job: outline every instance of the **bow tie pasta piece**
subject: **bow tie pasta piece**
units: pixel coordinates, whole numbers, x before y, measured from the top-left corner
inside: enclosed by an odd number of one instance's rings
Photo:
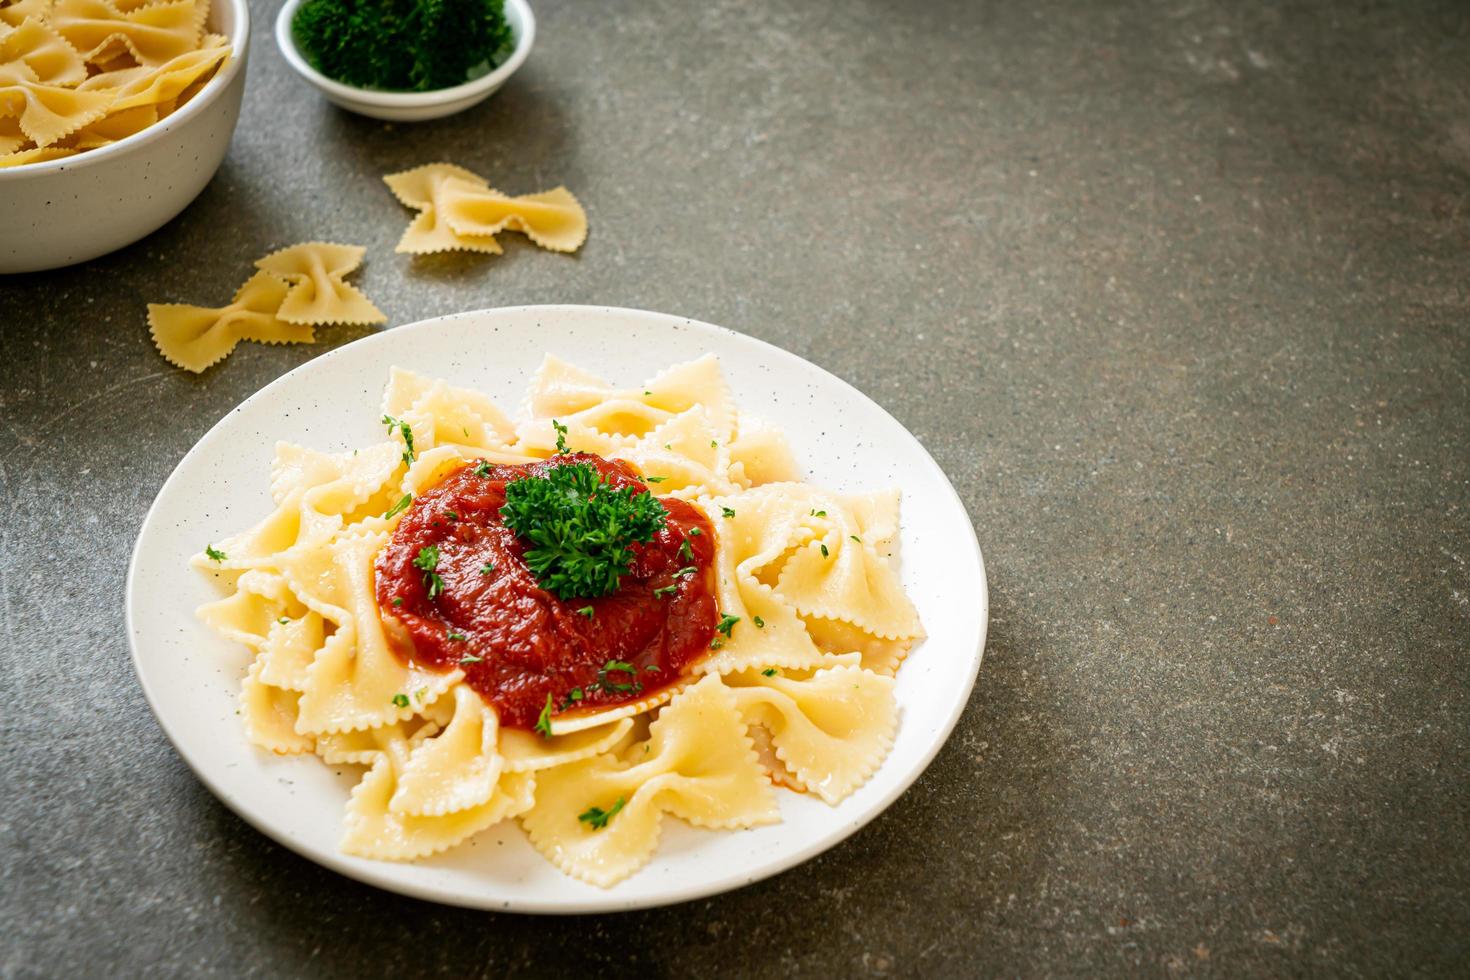
[[[270,685],[261,681],[262,660],[258,659],[251,666],[241,689],[239,703],[246,736],[250,743],[279,755],[300,754],[315,751],[315,741],[311,736],[298,733],[295,728],[299,717],[299,692]]]
[[[373,561],[387,536],[379,532],[345,539],[332,548],[320,547],[284,564],[283,570],[300,600],[335,624],[335,631],[313,659],[299,706],[298,733],[314,735],[376,727],[407,718],[429,706],[464,677],[460,670],[441,673],[405,663],[392,652],[373,592]]]
[[[285,284],[265,273],[257,273],[241,286],[230,305],[214,309],[182,304],[148,304],[148,318],[153,339],[159,351],[169,362],[193,372],[200,373],[229,354],[241,340],[275,343],[308,343],[315,338],[311,328],[285,323],[276,314],[287,292]]]
[[[607,754],[539,772],[535,803],[520,819],[534,846],[562,871],[604,888],[630,875],[647,862],[656,847],[664,812],[705,828],[744,828],[774,822],[780,818],[773,791],[760,765],[730,690],[713,675],[684,691],[651,724],[648,741],[632,745],[619,756]]]
[[[443,221],[458,236],[489,237],[503,230],[523,232],[537,245],[552,251],[573,252],[586,240],[588,226],[585,212],[576,198],[563,186],[549,191],[515,197],[508,197],[480,183],[451,176],[444,179],[441,203]]]
[[[630,461],[649,479],[654,492],[661,496],[672,496],[691,501],[710,496],[731,494],[740,489],[730,478],[729,451],[719,440],[702,405],[695,407],[665,422],[631,446],[612,451],[609,455]]]
[[[303,489],[300,503],[301,521],[300,539],[312,541],[322,540],[338,532],[382,517],[398,499],[399,495],[395,479],[403,463],[393,444],[384,442],[355,453],[336,454],[339,467],[335,478]],[[375,525],[364,525],[369,530],[378,530]]]
[[[784,433],[755,417],[742,412],[736,414],[736,432],[729,445],[730,473],[731,479],[745,487],[777,482],[797,482],[801,480],[801,472]]]
[[[8,4],[0,5],[0,23],[12,27],[21,27],[26,19],[44,20],[48,11],[51,0],[16,0]]]
[[[810,533],[783,504],[767,495],[740,494],[699,503],[716,530],[715,569],[720,613],[738,618],[715,652],[694,667],[695,673],[722,673],[752,668],[777,667],[803,670],[824,664],[824,654],[813,642],[795,608],[769,585],[759,579],[757,575],[810,537]]]
[[[527,405],[529,419],[520,426],[521,443],[534,450],[549,451],[557,444],[553,420],[568,427],[568,445],[598,453],[632,446],[669,420],[697,406],[703,408],[716,443],[727,441],[733,429],[733,401],[716,357],[710,355],[669,368],[635,388],[618,390],[602,379],[555,356],[547,355],[531,381]]]
[[[50,26],[31,16],[22,21],[19,26],[0,38],[0,83],[27,81],[50,85],[72,86],[83,82],[87,76],[86,66],[78,52]]]
[[[95,83],[99,79],[109,77],[121,83],[112,89],[117,99],[110,109],[114,112],[138,107],[162,104],[179,98],[186,89],[221,65],[229,57],[230,49],[227,44],[183,53],[156,67],[142,67],[136,75],[127,71],[96,76],[88,82]],[[89,87],[101,89],[101,85],[93,85]]]
[[[516,439],[515,426],[504,412],[486,396],[468,389],[451,386],[446,382],[395,367],[391,370],[383,404],[384,415],[393,418],[410,416],[430,422],[432,432],[421,433],[418,426],[413,427],[415,441],[426,449],[442,443],[459,446],[469,450],[496,452],[507,455],[503,462],[521,462],[526,458],[510,450]]]
[[[195,613],[201,621],[225,637],[257,651],[266,646],[273,627],[279,625],[279,620],[300,614],[304,608],[295,601],[286,579],[278,573],[265,569],[252,569],[239,574],[234,581],[235,591],[230,595],[199,607]]]
[[[483,805],[491,799],[505,763],[497,751],[499,726],[497,714],[468,685],[460,684],[453,689],[453,717],[442,733],[419,742],[399,768],[397,784],[387,807],[394,814],[424,817],[439,816]]]
[[[861,538],[864,529],[844,498],[807,487],[804,495],[791,490],[781,496],[787,507],[811,504],[807,515],[816,537],[801,546],[783,565],[775,588],[782,598],[791,603],[803,617],[818,617],[851,623],[876,637],[908,641],[924,635],[918,615],[889,561]]]
[[[890,750],[897,725],[897,710],[892,679],[854,666],[837,666],[813,672],[809,677],[796,678],[750,671],[725,677],[746,722],[767,728],[775,754],[795,779],[833,806],[843,800],[874,773]]]
[[[395,248],[396,253],[428,254],[452,250],[476,251],[491,254],[501,254],[503,249],[492,235],[462,235],[454,231],[442,218],[448,181],[483,189],[488,187],[485,181],[468,170],[446,163],[435,163],[398,173],[387,175],[383,179],[401,203],[420,212],[412,221]]]
[[[288,281],[291,285],[276,315],[288,323],[314,324],[367,324],[383,322],[387,318],[358,290],[344,281],[344,277],[360,265],[365,249],[358,246],[313,242],[292,246],[268,255],[255,263],[258,268]]]
[[[411,745],[440,731],[443,726],[431,719],[414,717],[404,721],[397,721],[375,728],[321,735],[316,740],[316,753],[330,765],[362,765],[370,767],[386,754],[390,745],[407,740]]]
[[[159,65],[197,48],[208,8],[207,0],[176,0],[144,4],[124,12],[108,0],[54,0],[49,17],[51,23],[85,60],[101,64],[125,50],[141,65]]]
[[[0,157],[14,154],[30,141],[20,129],[18,117],[10,117],[0,116]]]
[[[19,129],[40,148],[44,148],[104,115],[113,101],[113,94],[105,92],[83,92],[66,87],[28,82],[0,83],[0,116],[19,116]]]
[[[519,815],[529,809],[534,800],[535,778],[531,773],[504,773],[497,781],[490,799],[479,805],[441,815],[421,816],[400,813],[391,809],[390,802],[397,797],[403,772],[409,768],[415,747],[408,740],[393,741],[354,790],[349,802],[341,848],[347,854],[386,860],[410,860],[436,854],[505,819]]]

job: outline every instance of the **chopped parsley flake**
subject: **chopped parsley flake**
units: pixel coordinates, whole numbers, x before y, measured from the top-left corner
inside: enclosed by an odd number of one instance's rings
[[[290,623],[290,619],[286,617],[281,617],[276,621],[282,625],[286,625]]]
[[[451,641],[460,642],[466,641],[468,638],[465,634],[454,631],[450,631],[446,634],[446,638]]]
[[[445,515],[450,521],[455,521],[459,520],[459,515],[454,511],[450,510],[446,510]]]
[[[696,574],[697,570],[696,566],[689,565],[682,567],[674,573],[674,578],[688,578],[692,577]]]
[[[691,527],[688,532],[689,536],[694,537],[701,536],[703,532],[699,527]]]
[[[710,444],[711,448],[716,448],[718,444],[716,440],[711,440]]]
[[[543,708],[533,729],[545,738],[551,738],[550,720],[553,709],[553,698],[551,694],[548,694]]]
[[[406,694],[398,693],[393,696],[392,703],[399,708],[407,707],[409,704],[409,699]]]
[[[424,701],[428,688],[426,687],[421,687],[414,692],[414,697],[422,703]]]
[[[850,539],[855,542],[861,543],[861,539],[855,535],[849,535]]]
[[[829,556],[829,551],[826,545],[824,543],[819,545],[822,556],[825,558]]]
[[[687,537],[682,541],[677,553],[686,560],[690,561],[694,560],[694,553]]]
[[[723,634],[728,638],[732,638],[732,631],[734,626],[740,621],[741,617],[728,614],[723,614],[716,627],[716,631]]]
[[[812,509],[810,512],[810,516],[821,517],[826,517],[828,513],[824,510],[820,510]]]
[[[645,672],[660,673],[662,668],[655,664],[649,664],[644,667]]]
[[[474,475],[483,478],[488,477],[490,470],[490,464],[485,460],[481,460],[472,471]]]
[[[672,584],[667,586],[654,589],[652,594],[656,599],[677,592],[678,588],[677,584]]]
[[[724,639],[717,637],[712,639],[709,645],[709,649],[720,649],[724,644]]]
[[[440,557],[438,546],[426,546],[419,551],[418,555],[412,562],[413,566],[424,571],[424,583],[428,593],[428,598],[432,600],[442,593],[443,587],[443,581],[436,571]]]
[[[384,520],[389,520],[409,507],[413,499],[412,494],[405,494],[395,505],[383,515]]]
[[[402,597],[395,597],[391,603],[396,607],[400,607],[403,605],[403,601]]]
[[[479,574],[484,575],[488,575],[494,572],[496,565],[493,563],[486,563],[479,569]]]
[[[621,577],[630,571],[634,543],[648,543],[666,524],[668,511],[656,497],[631,486],[613,489],[589,463],[566,463],[547,470],[544,475],[522,477],[507,484],[501,518],[528,546],[523,559],[542,587],[562,599],[593,598],[617,591]]]
[[[382,417],[382,422],[387,428],[390,436],[396,429],[401,435],[405,444],[405,450],[401,457],[405,463],[412,463],[416,458],[414,447],[414,437],[411,427],[408,423],[385,414]]]
[[[736,515],[736,511],[730,507],[722,506],[721,508],[723,516],[726,518],[734,518]]]
[[[764,628],[766,622],[759,615],[755,615],[752,619],[753,624],[758,628]]]
[[[657,476],[659,477],[645,477],[643,478],[645,482],[655,484],[664,482],[668,477]]]
[[[462,654],[457,662],[462,665],[482,662],[484,658],[480,656],[471,654]]]
[[[763,676],[769,677],[777,675],[777,669],[773,667],[765,669],[761,672]]]
[[[642,685],[636,681],[637,670],[631,663],[615,660],[609,660],[599,669],[597,685],[602,691],[621,693],[636,693],[642,689]],[[623,673],[634,679],[632,682],[612,680],[610,675],[615,673]]]
[[[568,693],[560,709],[564,711],[584,698],[584,693],[581,687],[574,687]]]
[[[590,619],[594,617],[595,613],[594,607],[590,605],[586,605],[575,610],[578,614]]]
[[[579,821],[587,823],[594,830],[604,829],[612,818],[626,805],[625,797],[619,797],[613,805],[606,810],[596,806],[592,806],[578,816]]]
[[[227,554],[221,550],[215,548],[211,545],[206,545],[205,554],[208,559],[218,562],[227,559]]]
[[[553,427],[557,434],[556,449],[558,453],[564,453],[569,452],[566,441],[566,436],[568,432],[568,427],[559,423],[557,420],[553,419],[552,422]]]

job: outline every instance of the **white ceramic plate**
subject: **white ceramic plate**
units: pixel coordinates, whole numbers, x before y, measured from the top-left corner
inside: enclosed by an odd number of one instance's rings
[[[951,732],[974,687],[986,633],[988,596],[981,554],[965,509],[943,473],[915,438],[874,402],[828,372],[767,343],[697,321],[634,310],[548,305],[480,311],[429,320],[371,336],[321,356],[278,379],[229,413],[187,454],[162,488],[142,526],[130,567],[126,597],[130,643],[140,683],[165,732],[201,780],[241,817],[277,841],[324,866],[385,889],[454,905],[542,913],[580,913],[648,907],[709,896],[765,878],[819,854],[871,821],[919,776]],[[245,742],[235,701],[248,661],[246,649],[213,636],[194,616],[195,606],[217,596],[213,586],[186,565],[187,556],[269,512],[268,475],[275,441],[283,439],[334,452],[380,441],[380,397],[390,366],[399,365],[484,391],[513,414],[520,408],[528,380],[548,351],[599,372],[615,383],[635,384],[664,367],[711,351],[718,355],[741,408],[783,426],[811,481],[844,491],[902,487],[901,573],[929,634],[900,669],[895,690],[902,714],[893,751],[872,779],[834,809],[809,795],[779,791],[783,822],[745,832],[699,831],[668,817],[655,857],[637,874],[604,891],[565,876],[535,852],[515,822],[492,828],[444,854],[406,865],[344,856],[336,849],[345,803],[360,770],[330,768],[314,756],[278,758]]]

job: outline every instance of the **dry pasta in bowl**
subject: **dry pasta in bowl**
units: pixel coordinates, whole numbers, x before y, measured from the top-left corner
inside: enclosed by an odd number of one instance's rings
[[[255,651],[239,697],[245,734],[257,747],[278,754],[316,753],[327,765],[364,767],[346,805],[342,851],[381,860],[412,860],[445,850],[502,821],[518,820],[536,849],[564,873],[609,888],[647,863],[668,818],[711,829],[747,828],[778,821],[777,791],[805,792],[835,806],[881,766],[899,724],[893,677],[924,630],[894,568],[899,526],[899,492],[844,494],[805,483],[782,433],[738,408],[713,356],[706,356],[624,389],[554,357],[545,358],[515,419],[478,392],[394,368],[382,404],[383,441],[339,454],[281,442],[268,478],[274,509],[250,529],[212,542],[191,561],[224,591],[198,613],[218,633]]]
[[[205,31],[210,0],[0,0],[0,168],[58,159],[114,143],[156,124],[193,98],[230,56],[230,39]]]

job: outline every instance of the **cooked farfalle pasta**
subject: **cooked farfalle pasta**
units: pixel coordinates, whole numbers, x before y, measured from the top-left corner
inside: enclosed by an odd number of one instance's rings
[[[314,342],[314,325],[379,322],[387,318],[358,290],[342,279],[359,265],[365,250],[357,246],[312,242],[285,248],[256,262],[260,270],[239,289],[232,303],[219,309],[180,304],[148,304],[148,319],[154,344],[167,361],[197,374],[228,356],[241,339],[272,344]],[[103,124],[152,108],[145,105],[108,117]]]
[[[124,139],[164,119],[188,101],[230,57],[230,39],[203,31],[209,0],[20,0],[0,6],[0,168],[62,158]]]
[[[503,250],[494,236],[504,230],[524,232],[535,244],[552,251],[574,252],[585,242],[588,227],[585,211],[574,195],[563,186],[544,192],[512,197],[491,188],[487,180],[469,170],[449,163],[435,163],[383,177],[398,201],[419,212],[398,243],[396,251],[420,255],[460,249],[500,255]]]
[[[802,791],[836,806],[871,777],[892,747],[898,721],[894,674],[924,631],[892,564],[899,538],[899,493],[837,494],[799,481],[794,455],[778,430],[740,412],[713,356],[673,366],[638,385],[621,387],[550,355],[536,373],[517,419],[472,390],[398,367],[391,371],[381,408],[388,438],[355,451],[332,453],[280,442],[268,479],[273,510],[252,527],[213,542],[191,562],[218,582],[224,594],[198,610],[206,625],[252,653],[239,695],[245,737],[278,756],[314,753],[333,766],[363,767],[347,802],[341,848],[349,854],[389,861],[427,858],[505,820],[518,820],[533,846],[563,873],[610,888],[652,860],[666,819],[714,829],[747,828],[779,821],[778,788]],[[375,591],[375,561],[391,543],[409,505],[457,473],[541,461],[560,451],[563,447],[625,460],[661,495],[703,515],[713,536],[713,595],[721,616],[717,638],[683,675],[655,691],[609,707],[552,714],[550,698],[535,731],[509,724],[464,667],[432,667],[401,654],[401,626]],[[275,298],[288,287],[262,270],[252,282]]]

